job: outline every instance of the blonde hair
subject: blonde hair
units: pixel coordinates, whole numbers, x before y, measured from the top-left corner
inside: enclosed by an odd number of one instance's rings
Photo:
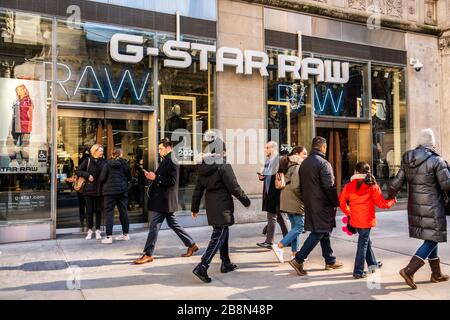
[[[101,147],[103,150],[103,146],[100,144],[95,144],[90,148],[90,152],[91,156],[95,158],[95,155],[94,155],[96,151],[98,151]]]

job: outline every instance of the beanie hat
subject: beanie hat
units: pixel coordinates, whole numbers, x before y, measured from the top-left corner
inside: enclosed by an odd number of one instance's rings
[[[418,140],[417,142],[419,146],[425,146],[434,147],[436,144],[436,142],[434,134],[432,130],[433,129],[428,128],[420,131],[418,136]]]

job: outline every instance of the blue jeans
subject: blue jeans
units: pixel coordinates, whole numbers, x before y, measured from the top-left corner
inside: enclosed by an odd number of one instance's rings
[[[291,244],[291,248],[292,252],[297,252],[299,247],[300,241],[300,236],[304,229],[304,222],[305,220],[304,215],[292,214],[288,213],[288,217],[291,223],[291,229],[281,241],[280,241],[283,245],[285,247]]]
[[[362,275],[364,272],[364,263],[367,262],[368,267],[378,266],[375,256],[372,249],[372,243],[370,239],[370,234],[371,228],[356,228],[359,235],[358,240],[357,250],[355,260],[353,275]]]
[[[425,240],[423,244],[419,248],[415,254],[417,256],[423,259],[423,260],[430,259],[434,259],[438,258],[438,243],[433,241],[427,240]]]
[[[320,243],[322,250],[322,256],[324,257],[326,264],[334,264],[336,261],[336,257],[333,256],[333,251],[331,247],[330,237],[330,233],[326,232],[327,233],[311,232],[300,250],[295,256],[295,260],[300,263],[303,263],[313,249]]]

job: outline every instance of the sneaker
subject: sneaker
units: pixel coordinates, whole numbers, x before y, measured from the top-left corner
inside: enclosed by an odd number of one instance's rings
[[[126,235],[124,234],[121,235],[116,237],[115,240],[120,241],[129,241],[130,239],[130,237],[127,233]]]
[[[362,273],[364,274],[354,274],[353,277],[355,279],[360,279],[367,278],[367,273],[365,272]]]
[[[333,264],[326,264],[325,266],[325,270],[330,270],[339,269],[343,267],[343,263],[337,261]]]
[[[104,244],[111,244],[113,243],[113,239],[112,236],[107,236],[104,240],[103,238],[101,242]]]
[[[233,271],[237,268],[237,265],[234,264],[230,262],[226,263],[223,263],[222,261],[221,268],[221,273],[227,273]]]
[[[372,265],[368,267],[369,272],[371,273],[375,273],[377,269],[380,269],[383,265],[383,264],[380,260],[379,262],[378,260],[377,265]]]
[[[101,231],[100,230],[96,230],[95,235],[96,235],[96,239],[99,240],[103,239],[102,238]]]
[[[92,239],[93,231],[90,229],[89,229],[85,238],[87,240],[88,240]]]
[[[263,248],[270,249],[272,248],[272,243],[263,242],[261,243],[257,243],[256,245]]]
[[[289,263],[294,269],[299,276],[303,276],[307,275],[307,271],[303,269],[304,264],[302,263],[297,262],[295,259],[292,259]]]
[[[209,283],[213,280],[208,276],[207,271],[207,269],[203,267],[200,265],[199,265],[192,271],[194,275],[195,275],[202,281],[206,283]]]
[[[278,245],[274,244],[272,245],[272,249],[280,263],[284,263],[283,250],[283,249],[278,247]]]

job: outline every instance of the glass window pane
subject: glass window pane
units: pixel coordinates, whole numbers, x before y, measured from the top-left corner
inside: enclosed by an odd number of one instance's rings
[[[40,16],[8,11],[0,11],[0,112],[1,116],[0,121],[0,223],[7,223],[14,220],[26,220],[47,219],[51,218],[50,209],[51,198],[50,187],[50,129],[51,91],[50,82],[46,81],[45,73],[46,67],[51,64],[51,58],[52,21]]]
[[[154,46],[154,33],[142,32],[90,23],[84,23],[76,27],[69,27],[62,20],[58,25],[59,48],[58,53],[58,100],[63,101],[143,105],[152,106],[154,102],[153,79],[153,58],[145,55],[141,62],[133,64],[115,62],[110,56],[109,43],[112,36],[117,33],[122,33],[143,36],[144,40],[143,48]],[[121,44],[119,48],[120,52],[125,53],[125,44]]]
[[[371,113],[373,132],[373,170],[378,181],[383,190],[386,191],[389,178],[392,178],[399,170],[401,163],[401,156],[406,150],[406,119],[405,70],[402,68],[397,68],[373,65],[371,74],[372,80],[372,92]],[[401,196],[407,196],[404,189]]]

